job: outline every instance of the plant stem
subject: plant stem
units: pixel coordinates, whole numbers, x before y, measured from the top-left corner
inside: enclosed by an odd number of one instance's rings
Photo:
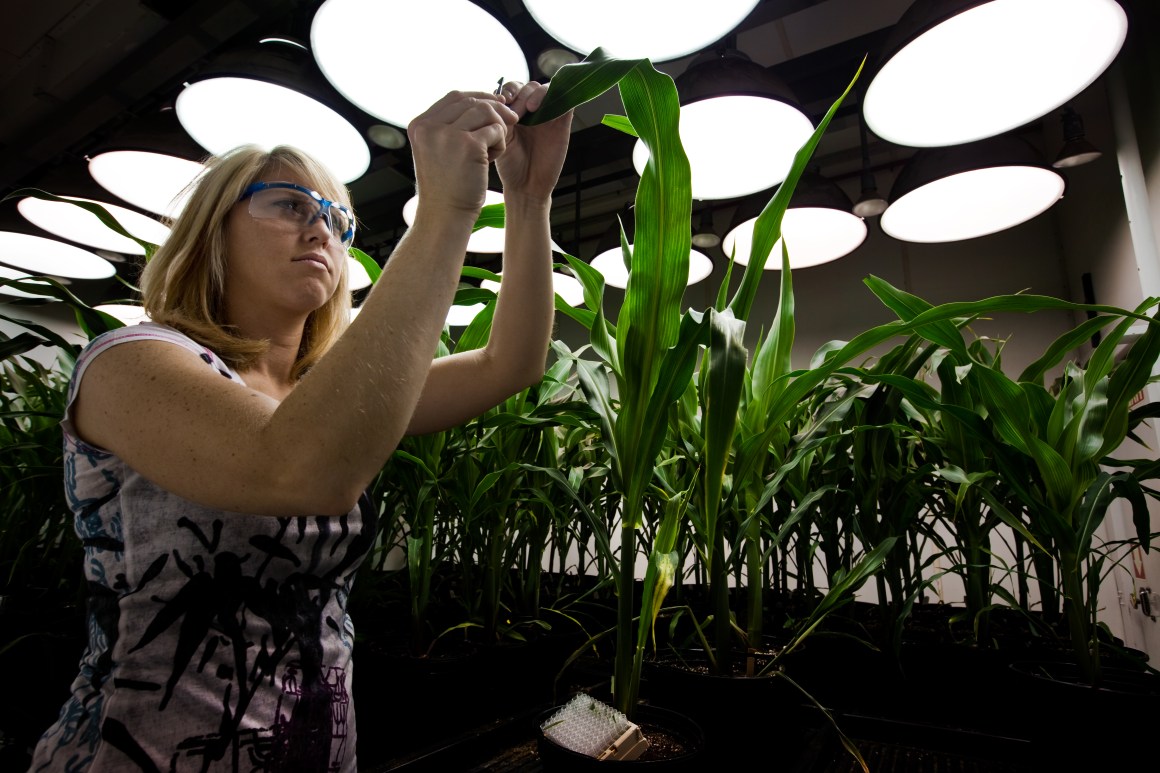
[[[633,680],[634,652],[634,601],[636,529],[631,525],[636,521],[626,509],[621,528],[621,557],[619,571],[617,641],[614,667],[613,692],[617,708],[631,720],[634,714],[637,686]]]

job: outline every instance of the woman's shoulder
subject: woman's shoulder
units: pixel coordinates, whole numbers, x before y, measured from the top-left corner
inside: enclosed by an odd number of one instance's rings
[[[231,370],[214,351],[176,328],[151,321],[144,321],[136,324],[110,330],[95,337],[85,346],[78,357],[72,380],[74,390],[91,362],[102,353],[116,346],[141,341],[156,341],[168,343],[181,347],[196,355],[208,365],[220,371],[228,377],[233,378]]]
[[[81,358],[90,358],[112,346],[133,341],[146,340],[157,340],[169,342],[197,351],[207,350],[206,348],[181,331],[173,327],[149,321],[113,329],[99,335],[92,339],[81,352]]]
[[[146,321],[108,331],[93,338],[83,349],[77,359],[70,381],[67,399],[65,416],[61,424],[66,433],[76,435],[72,420],[72,409],[81,385],[93,361],[101,354],[117,346],[141,341],[162,342],[181,347],[195,355],[228,379],[240,381],[235,372],[213,351],[176,328],[150,321]]]
[[[158,341],[170,343],[184,348],[197,355],[207,364],[221,370],[230,370],[216,352],[175,327],[150,321],[146,321],[105,332],[92,339],[81,352],[77,361],[77,371],[83,371],[89,362],[102,353],[115,346],[127,343],[143,341]]]

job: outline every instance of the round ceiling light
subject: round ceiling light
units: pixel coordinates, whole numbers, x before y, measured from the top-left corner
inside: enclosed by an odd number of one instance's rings
[[[808,118],[791,106],[773,100],[750,96],[723,96],[682,106],[679,133],[691,167],[692,197],[698,200],[735,198],[767,189],[785,179],[797,151],[814,130]],[[647,147],[638,139],[633,152],[633,162],[638,174],[642,174],[649,157]]]
[[[575,307],[584,303],[583,288],[580,282],[573,277],[553,271],[552,277],[554,293],[558,295],[569,305]],[[500,283],[492,280],[484,280],[480,283],[482,288],[498,293],[500,289]],[[502,278],[502,271],[498,275]]]
[[[961,173],[929,183],[894,201],[882,216],[881,225],[886,233],[900,240],[924,243],[937,243],[969,239],[1001,231],[1027,221],[1047,210],[1063,196],[1064,180],[1051,170],[1034,167],[995,167]]]
[[[334,110],[301,92],[271,83],[250,78],[223,76],[209,78],[187,85],[177,97],[175,108],[181,124],[196,142],[211,153],[219,155],[243,144],[254,144],[268,150],[278,145],[290,145],[301,149],[327,167],[343,182],[349,182],[361,176],[370,165],[370,150],[360,131]]]
[[[485,304],[477,303],[465,306],[461,305],[452,305],[449,309],[446,320],[446,325],[453,327],[464,327],[468,326],[485,306]],[[351,308],[351,321],[361,312],[361,306]]]
[[[1126,38],[1127,16],[1116,0],[989,0],[953,0],[936,3],[917,1],[899,21],[885,47],[884,63],[877,71],[867,89],[864,102],[865,121],[877,136],[893,143],[915,147],[947,146],[994,136],[1023,125],[1056,109],[1091,84],[1115,58]]]
[[[918,151],[903,168],[892,186],[889,206],[879,221],[887,234],[904,241],[931,243],[963,240],[998,232],[1022,223],[1044,212],[1063,196],[1066,186],[1064,177],[1045,163],[1036,149],[1026,141],[1009,134],[967,144]]]
[[[371,286],[371,281],[369,275],[361,263],[348,255],[347,259],[348,275],[348,289],[353,292]]]
[[[623,289],[627,288],[629,272],[624,263],[621,247],[616,247],[600,253],[591,261],[591,266],[602,274],[606,285]],[[704,280],[712,273],[713,263],[707,256],[697,250],[691,250],[689,261],[689,275],[685,286],[690,286]]]
[[[867,237],[868,229],[862,218],[845,211],[823,207],[787,208],[781,224],[782,238],[775,243],[763,267],[767,270],[781,270],[783,241],[787,245],[791,270],[823,264],[844,257],[860,246]],[[733,254],[735,263],[743,266],[748,265],[751,255],[753,235],[756,218],[751,218],[737,225],[723,238],[722,247],[726,255]]]
[[[138,243],[113,231],[94,214],[72,204],[27,197],[20,200],[17,206],[18,211],[33,224],[55,235],[89,247],[132,255],[145,255],[145,250]],[[157,245],[163,243],[169,234],[170,229],[153,219],[122,207],[106,203],[72,197],[61,197],[72,200],[100,204],[126,230],[145,241]]]
[[[142,306],[133,304],[111,304],[98,305],[94,307],[97,311],[102,311],[112,316],[120,321],[127,326],[138,324],[138,323],[150,321],[150,317],[146,313]]]
[[[718,0],[708,3],[697,0],[636,0],[627,3],[622,0],[588,0],[584,3],[572,3],[555,0],[524,0],[525,7],[538,24],[554,38],[569,48],[587,54],[599,46],[611,56],[621,58],[648,58],[655,62],[676,59],[700,50],[730,33],[746,18],[757,4],[757,0]]]
[[[56,240],[14,232],[0,232],[0,262],[33,274],[80,279],[107,279],[116,273],[112,263],[92,253]]]
[[[478,253],[502,253],[504,248],[504,229],[487,226],[472,233],[468,241],[467,251]],[[405,223],[409,226],[413,225],[418,203],[418,197],[414,196],[405,203],[402,214]],[[497,191],[487,190],[485,194],[485,205],[503,204],[503,194]]]
[[[446,320],[447,325],[453,327],[465,327],[471,324],[477,315],[484,309],[486,304],[478,303],[467,305],[453,305],[449,308]]]
[[[315,60],[328,81],[347,99],[371,115],[402,128],[452,90],[493,92],[499,77],[506,81],[529,81],[528,59],[511,33],[492,15],[469,0],[431,0],[403,5],[372,0],[327,0],[314,14],[310,35]]]
[[[99,154],[89,160],[88,169],[94,180],[106,190],[128,203],[159,215],[174,218],[183,208],[188,191],[196,179],[206,168],[200,163],[182,158],[158,153],[132,150],[115,150]]]

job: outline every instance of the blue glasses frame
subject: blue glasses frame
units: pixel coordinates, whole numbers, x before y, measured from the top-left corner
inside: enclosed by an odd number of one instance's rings
[[[318,203],[319,207],[318,214],[310,220],[308,225],[312,225],[320,217],[325,218],[328,226],[333,231],[333,224],[329,210],[333,207],[342,212],[350,225],[340,237],[343,246],[349,248],[353,242],[355,227],[354,217],[350,210],[343,204],[326,199],[317,192],[297,184],[286,182],[265,182],[259,181],[251,184],[244,190],[238,200],[240,202],[249,198],[259,191],[271,189],[288,189],[302,192]]]

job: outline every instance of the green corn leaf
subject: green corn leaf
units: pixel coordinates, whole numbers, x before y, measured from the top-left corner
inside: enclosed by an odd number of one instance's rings
[[[71,308],[78,325],[90,340],[104,332],[125,326],[121,321],[105,312],[94,309],[75,295],[56,279],[43,276],[35,276],[25,279],[0,280],[0,286],[9,285],[25,292],[54,298],[63,302]]]
[[[1028,543],[1045,552],[1048,550],[1037,537],[1031,532],[1020,518],[1010,512],[1006,505],[995,496],[994,492],[986,488],[980,488],[979,492],[981,497],[986,501],[993,514],[998,517],[1001,521],[1025,539]]]
[[[1105,378],[1095,383],[1083,402],[1082,411],[1073,422],[1075,429],[1069,433],[1070,436],[1062,454],[1063,458],[1073,460],[1073,464],[1096,460],[1101,456],[1100,452],[1105,443],[1105,432],[1121,423],[1110,423],[1108,395],[1110,380]],[[1122,440],[1122,433],[1117,440],[1116,445]],[[1126,415],[1122,425],[1126,427]]]
[[[602,119],[601,124],[617,130],[634,137],[639,137],[636,131],[628,117],[620,115],[606,114]]]
[[[569,481],[567,477],[558,469],[554,467],[546,467],[528,464],[523,464],[519,466],[528,471],[544,475],[559,492],[572,503],[588,523],[590,534],[594,540],[599,554],[609,561],[615,557],[615,552],[609,540],[606,526],[599,516],[593,512],[588,502]]]
[[[932,308],[931,304],[911,294],[905,292],[876,277],[871,276],[864,282],[875,295],[902,320],[907,321]],[[956,353],[963,359],[967,359],[967,351],[961,332],[951,321],[944,320],[917,329],[918,333],[929,340]]]
[[[619,451],[616,432],[618,413],[612,400],[606,373],[599,364],[577,358],[576,363],[577,372],[582,389],[590,405],[600,419],[606,448],[610,454],[614,469],[619,468]]]
[[[483,206],[472,229],[473,233],[478,231],[486,227],[490,227],[500,229],[504,228],[505,220],[505,206],[503,202]]]
[[[792,276],[789,266],[788,253],[783,243],[783,265],[780,280],[780,297],[769,337],[759,346],[751,372],[753,400],[752,410],[763,424],[775,420],[769,414],[770,408],[787,383],[784,377],[792,370],[791,355],[796,332],[795,315],[795,303],[792,284]]]
[[[509,475],[515,470],[520,468],[520,465],[514,464],[510,464],[501,469],[488,472],[478,483],[471,492],[470,499],[470,505],[473,509],[478,507],[481,501],[504,477]]]
[[[603,307],[604,279],[602,274],[587,263],[567,254],[565,257],[574,275],[581,284],[583,291],[584,302],[586,307],[595,312]]]
[[[647,60],[627,60],[608,57],[602,48],[596,48],[583,61],[561,67],[552,78],[543,102],[536,111],[527,113],[520,121],[526,125],[536,125],[550,121],[581,105],[598,97],[620,82],[627,73]]]
[[[1108,398],[1113,416],[1126,415],[1131,401],[1148,383],[1160,353],[1160,325],[1149,324],[1143,335],[1130,346],[1127,353],[1112,375],[1108,393]],[[1111,448],[1105,447],[1105,453],[1111,452]],[[1124,431],[1126,435],[1126,425]]]
[[[1109,375],[1115,366],[1117,348],[1133,322],[1130,318],[1121,320],[1101,341],[1089,359],[1084,369],[1084,378],[1085,390],[1089,390],[1093,384]]]
[[[106,208],[94,202],[80,201],[55,195],[35,188],[23,188],[14,191],[5,196],[0,201],[30,197],[54,202],[71,204],[87,211],[94,215],[107,227],[118,234],[127,238],[138,244],[145,252],[146,260],[151,259],[158,246],[138,238],[126,230]]]
[[[557,293],[554,297],[554,306],[555,310],[569,317],[578,323],[585,329],[591,331],[596,322],[596,314],[586,309],[574,307],[566,301]]]
[[[73,360],[79,354],[81,347],[68,341],[57,333],[41,325],[28,321],[0,314],[0,318],[23,328],[28,332],[17,336],[18,339],[23,335],[31,334],[44,341],[45,345],[54,346]]]
[[[848,573],[836,573],[830,588],[801,626],[797,629],[781,654],[787,654],[797,648],[801,643],[831,612],[853,600],[855,592],[880,568],[897,541],[898,537],[887,537],[861,558]]]
[[[593,312],[592,322],[588,327],[592,348],[615,372],[619,372],[619,360],[615,340],[616,330],[610,326],[604,316],[603,307],[604,280],[602,275],[588,264],[571,256],[565,257],[583,288],[586,307]]]
[[[381,275],[382,269],[373,258],[363,251],[352,246],[349,250],[350,256],[356,260],[364,269],[367,273],[373,286],[376,283]]]
[[[422,476],[429,480],[437,480],[439,476],[434,472],[424,459],[405,450],[397,448],[392,455],[392,459],[405,460],[417,466],[421,472]],[[443,433],[432,433],[440,436]]]
[[[470,351],[480,349],[486,346],[491,330],[495,309],[495,302],[493,299],[484,306],[460,335],[455,347],[456,352]]]
[[[659,367],[658,383],[643,413],[643,419],[639,424],[623,422],[623,412],[617,427],[620,439],[620,446],[626,456],[649,466],[649,471],[637,467],[638,479],[626,482],[633,487],[633,496],[641,495],[651,475],[652,462],[659,454],[668,429],[665,417],[669,410],[679,399],[692,379],[699,349],[706,341],[707,323],[700,313],[690,310],[683,316],[677,343],[667,351]],[[626,426],[632,428],[632,434],[627,436],[623,429]]]
[[[735,318],[730,309],[720,312],[711,309],[707,314],[709,334],[709,358],[702,414],[702,429],[704,437],[704,447],[701,466],[703,485],[704,517],[709,535],[715,533],[718,512],[721,501],[721,490],[736,427],[747,360],[747,352],[743,343],[745,323]]]
[[[1115,321],[1115,317],[1105,316],[1092,317],[1056,339],[1038,359],[1026,367],[1017,380],[1023,382],[1033,382],[1040,383],[1046,371],[1058,365],[1065,357],[1087,341],[1093,336]]]
[[[938,394],[929,384],[909,377],[888,373],[878,374],[865,371],[856,371],[860,379],[868,383],[884,383],[901,392],[906,398],[919,407],[931,411],[937,411],[954,420],[955,427],[970,434],[972,439],[964,442],[977,443],[989,439],[991,434],[979,413],[959,405],[938,399]],[[942,382],[945,391],[949,382],[945,378]]]
[[[1076,543],[1085,553],[1089,548],[1096,529],[1103,521],[1110,503],[1116,495],[1115,482],[1123,473],[1112,474],[1101,471],[1085,492],[1081,503],[1076,514]]]
[[[500,282],[502,278],[497,274],[489,270],[474,266],[470,266],[464,265],[461,270],[461,277]]]
[[[42,345],[51,345],[50,341],[28,332],[18,334],[14,337],[0,340],[0,363],[12,357],[23,354]]]
[[[968,318],[984,314],[1007,313],[1032,313],[1042,311],[1089,311],[1113,315],[1117,318],[1129,317],[1146,323],[1155,324],[1156,320],[1139,311],[1130,311],[1110,305],[1076,303],[1049,296],[1026,294],[1014,294],[989,297],[982,300],[945,303],[930,309],[914,317],[913,321],[920,326],[947,319]],[[885,281],[871,274],[864,282],[868,285],[873,284],[889,285]]]
[[[1132,518],[1138,543],[1145,553],[1149,552],[1151,546],[1150,523],[1150,514],[1140,481],[1133,474],[1123,479],[1118,483],[1117,492],[1129,500],[1132,508]]]
[[[633,385],[634,394],[621,395],[629,410],[645,404],[656,380],[656,367],[664,351],[675,342],[680,321],[680,307],[686,284],[691,243],[691,180],[689,164],[678,135],[679,104],[673,79],[651,68],[639,68],[629,71],[619,85],[624,105],[650,155],[638,186],[632,266],[617,327],[619,349],[627,382]]]
[[[618,373],[621,407],[615,429],[625,495],[626,518],[630,523],[638,517],[638,509],[659,448],[655,426],[647,424],[650,412],[663,429],[670,404],[657,407],[653,392],[666,351],[675,343],[682,323],[678,312],[685,288],[691,244],[691,193],[689,165],[678,135],[679,105],[672,79],[648,66],[629,70],[619,85],[626,111],[651,154],[637,189],[635,241],[630,275],[617,325],[617,352],[621,358],[622,373]],[[674,402],[685,389],[682,382],[671,397]]]
[[[453,299],[453,305],[458,306],[468,306],[480,303],[486,304],[495,300],[497,295],[494,291],[487,289],[468,286],[457,289]]]
[[[766,261],[781,233],[781,224],[792,195],[822,136],[862,72],[864,60],[841,96],[834,102],[809,139],[798,151],[786,178],[756,220],[750,258],[739,287],[730,303],[736,317],[742,320],[748,319]]]

